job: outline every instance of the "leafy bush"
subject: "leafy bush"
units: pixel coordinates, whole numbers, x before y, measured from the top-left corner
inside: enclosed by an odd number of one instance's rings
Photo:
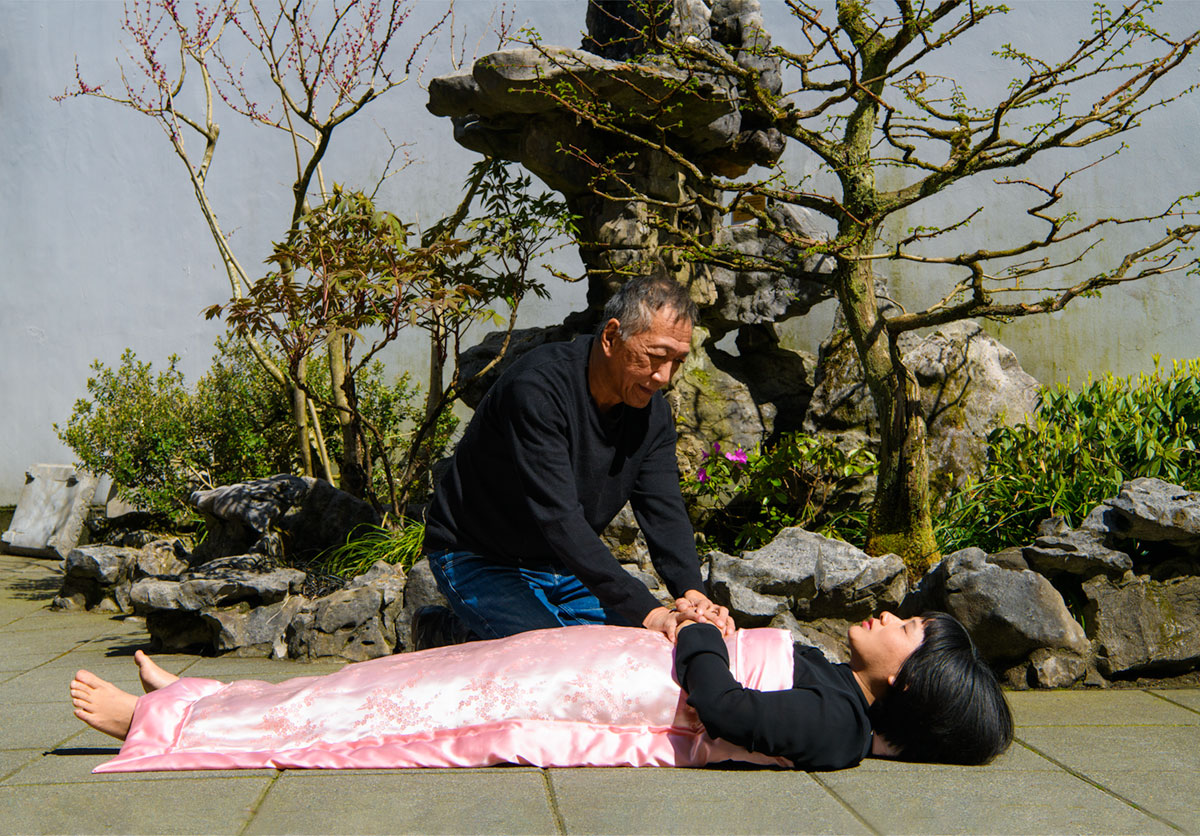
[[[1062,515],[1074,527],[1101,501],[1116,495],[1123,481],[1144,476],[1156,477],[1192,490],[1200,489],[1200,459],[1195,436],[1200,424],[1200,359],[1174,363],[1170,374],[1164,372],[1156,355],[1154,372],[1121,379],[1109,374],[1074,393],[1063,385],[1042,391],[1036,417],[1027,425],[999,428],[990,434],[988,460],[983,474],[949,497],[936,533],[945,553],[968,545],[994,552],[1011,545],[1032,543],[1038,523],[1052,515]]]
[[[91,367],[95,373],[87,382],[88,397],[78,400],[65,427],[54,426],[61,440],[73,449],[82,467],[94,473],[110,475],[128,501],[179,526],[196,520],[185,500],[193,490],[299,470],[289,396],[265,372],[240,340],[220,339],[211,369],[199,380],[194,391],[187,387],[176,356],[170,356],[166,370],[155,372],[151,363],[139,361],[132,350],[126,350],[115,370],[97,361]],[[367,411],[386,431],[385,438],[404,445],[405,423],[420,415],[420,394],[403,375],[394,385],[383,384],[383,366],[374,363],[362,378],[361,397]],[[333,445],[341,441],[332,407],[319,414],[323,432]],[[329,391],[329,377],[327,365],[312,363],[311,385]],[[443,450],[454,425],[453,417],[442,420],[436,442]],[[396,455],[392,450],[372,450],[375,456]]]
[[[874,475],[877,460],[870,450],[860,447],[844,448],[827,436],[794,433],[784,435],[773,446],[747,451],[740,448],[723,450],[718,441],[705,456],[704,464],[684,482],[685,497],[689,499],[698,532],[709,546],[725,550],[754,549],[764,545],[784,527],[799,526],[833,537],[861,542],[865,532],[866,511],[859,501],[862,485]]]

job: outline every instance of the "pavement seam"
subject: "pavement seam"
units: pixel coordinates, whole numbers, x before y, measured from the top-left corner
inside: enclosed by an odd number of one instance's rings
[[[554,820],[556,831],[559,836],[566,836],[565,822],[558,804],[557,798],[548,769],[541,769],[540,772],[542,776],[544,789],[547,797],[551,814]]]
[[[248,816],[238,832],[238,836],[243,836],[255,819],[267,795],[283,774],[283,770],[276,770],[275,774],[267,783],[251,806]]]
[[[1178,707],[1196,714],[1200,714],[1200,710],[1174,700],[1155,691],[1145,690],[1144,692],[1156,698],[1164,701],[1174,706]]]
[[[862,825],[871,833],[877,836],[882,836],[882,832],[877,829],[850,804],[835,790],[817,774],[809,772],[808,776],[823,789]]]
[[[1189,831],[1166,818],[1145,808],[1139,804],[1082,773],[1018,737],[1014,737],[1014,741],[1053,764],[1074,777],[1090,785],[1120,802],[1181,833],[1188,833]]]

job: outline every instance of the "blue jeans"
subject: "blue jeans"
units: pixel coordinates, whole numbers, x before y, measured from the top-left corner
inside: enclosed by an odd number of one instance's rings
[[[559,564],[536,569],[497,564],[480,555],[468,552],[444,550],[428,554],[430,565],[439,588],[458,617],[480,638],[492,639],[532,630],[582,624],[611,624],[629,626],[630,622],[618,613],[606,609],[578,578]]]

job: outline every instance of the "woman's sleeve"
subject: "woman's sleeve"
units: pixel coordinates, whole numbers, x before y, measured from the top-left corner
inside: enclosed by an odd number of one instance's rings
[[[799,768],[810,770],[841,769],[858,763],[864,755],[864,741],[871,731],[844,696],[816,687],[805,687],[766,692],[745,688],[730,673],[728,652],[719,630],[709,624],[696,624],[679,631],[676,653],[676,676],[688,694],[688,702],[696,711],[710,736],[721,738],[751,751],[789,759]]]

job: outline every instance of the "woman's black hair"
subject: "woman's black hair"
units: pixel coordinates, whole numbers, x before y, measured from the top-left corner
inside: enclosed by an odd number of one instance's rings
[[[982,659],[963,625],[947,613],[931,612],[924,614],[924,641],[904,662],[888,694],[874,703],[870,711],[873,730],[899,751],[899,759],[964,764],[985,764],[1009,747],[1013,734],[1013,722],[1011,712],[993,672]]]

